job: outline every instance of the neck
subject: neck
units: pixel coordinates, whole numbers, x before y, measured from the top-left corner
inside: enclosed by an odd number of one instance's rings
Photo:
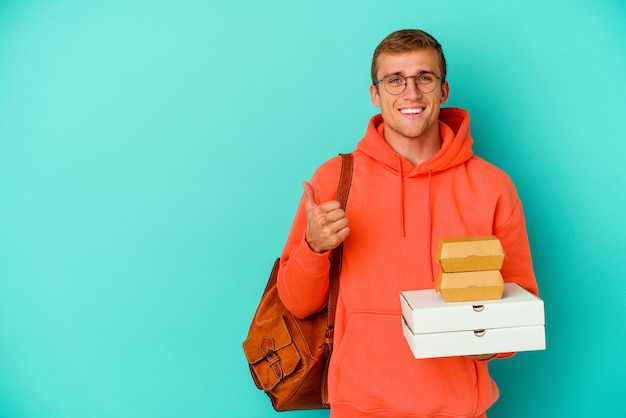
[[[392,136],[389,138],[385,134],[385,140],[391,147],[394,151],[410,162],[415,166],[418,166],[432,157],[441,149],[442,141],[438,130],[431,135],[414,138],[401,137],[397,138]]]

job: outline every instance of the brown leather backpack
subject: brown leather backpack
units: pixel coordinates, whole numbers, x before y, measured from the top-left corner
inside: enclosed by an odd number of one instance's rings
[[[280,411],[329,408],[326,382],[328,366],[332,350],[335,312],[340,277],[343,244],[331,252],[330,283],[328,305],[321,311],[304,319],[298,319],[291,314],[279,299],[276,283],[280,258],[275,261],[266,287],[250,326],[247,339],[243,343],[243,350],[248,361],[251,374],[256,386],[267,393],[275,410]],[[337,192],[337,199],[345,210],[352,178],[353,160],[352,154],[342,154],[342,169]]]

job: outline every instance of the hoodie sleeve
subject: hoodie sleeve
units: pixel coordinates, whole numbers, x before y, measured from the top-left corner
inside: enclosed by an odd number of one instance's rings
[[[282,253],[278,277],[278,292],[282,301],[290,312],[299,318],[303,318],[319,311],[327,304],[329,282],[330,260],[330,252],[316,253],[310,249],[305,239],[307,220],[304,195],[300,201],[288,238]],[[341,157],[336,157],[323,164],[313,176],[310,182],[314,188],[316,197],[319,203],[335,199],[341,164]]]
[[[497,206],[494,229],[494,234],[501,240],[506,256],[501,271],[505,282],[515,282],[533,294],[538,295],[538,286],[535,277],[524,215],[522,205],[513,184],[509,179],[509,188]],[[502,359],[511,357],[516,353],[499,353],[494,358]]]
[[[521,202],[511,182],[508,196],[503,196],[503,201],[498,206],[496,214],[494,229],[494,233],[500,240],[502,244],[506,255],[503,266],[501,270],[505,282],[514,282],[538,296],[538,287],[535,276],[533,266],[525,219]]]

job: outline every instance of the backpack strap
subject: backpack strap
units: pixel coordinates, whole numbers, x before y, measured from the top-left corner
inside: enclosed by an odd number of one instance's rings
[[[343,243],[331,251],[331,260],[327,317],[326,343],[332,349],[336,306],[339,290],[339,280],[342,268]],[[342,169],[338,184],[337,195],[337,200],[340,204],[342,209],[346,209],[349,192],[352,180],[354,160],[353,156],[350,152],[349,154],[340,154],[342,157]]]

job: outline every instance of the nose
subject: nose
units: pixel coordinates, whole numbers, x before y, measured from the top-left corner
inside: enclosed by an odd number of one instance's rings
[[[404,96],[415,97],[419,96],[423,93],[418,89],[417,80],[417,76],[408,76],[406,77],[405,78],[405,85]],[[408,79],[413,79],[411,80]]]

